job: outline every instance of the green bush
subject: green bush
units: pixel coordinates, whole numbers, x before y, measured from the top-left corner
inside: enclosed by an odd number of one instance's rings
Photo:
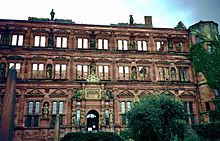
[[[208,139],[212,141],[219,140],[220,138],[220,122],[212,122],[210,123],[198,124],[193,126],[194,129],[199,136],[205,139]]]
[[[87,133],[77,132],[73,132],[71,133],[67,133],[62,139],[61,137],[61,141],[124,141],[118,134],[111,132],[101,132],[93,133],[89,132]]]

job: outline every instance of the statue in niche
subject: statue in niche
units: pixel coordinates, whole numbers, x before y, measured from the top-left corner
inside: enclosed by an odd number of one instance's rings
[[[132,75],[131,73],[132,77],[131,75],[132,79],[133,80],[137,80],[137,74],[136,67],[132,67]]]
[[[81,122],[80,122],[82,126],[85,126],[86,124],[86,117],[85,113],[82,113],[81,116]]]
[[[96,66],[95,62],[92,62],[90,65],[90,73],[91,75],[95,75],[96,73]]]
[[[0,79],[4,79],[5,78],[6,70],[6,64],[5,63],[1,63],[0,66]]]
[[[104,98],[107,102],[108,101],[112,98],[113,98],[112,93],[110,90],[106,90],[104,94]]]
[[[171,80],[174,81],[176,80],[176,73],[175,68],[171,68]]]
[[[52,9],[51,13],[50,11],[51,19],[52,20],[54,20],[55,12],[53,10],[55,9]]]
[[[159,75],[159,80],[162,81],[164,80],[164,76],[162,67],[159,67],[159,71],[158,69]]]
[[[76,112],[74,110],[71,114],[71,122],[72,126],[75,126],[76,124]]]
[[[9,32],[9,27],[7,24],[3,33],[3,45],[9,45],[10,35],[9,34],[10,30]]]
[[[46,78],[51,79],[52,77],[52,66],[53,65],[49,64],[47,66],[46,74]]]
[[[85,91],[83,90],[76,90],[75,93],[75,98],[78,100],[84,99],[85,97]]]
[[[93,30],[92,33],[90,37],[90,48],[94,49],[95,47],[96,49],[96,43],[95,36],[95,32]]]
[[[110,120],[109,118],[110,124],[114,122],[114,115],[112,110],[110,110]]]
[[[173,47],[171,38],[169,39],[168,40],[168,50],[171,51],[173,50]]]
[[[164,75],[165,81],[168,81],[169,79],[169,68],[164,68]]]
[[[43,107],[43,117],[44,119],[48,119],[49,117],[49,103],[48,102],[44,102]]]
[[[133,15],[129,15],[130,19],[129,17],[129,25],[133,25],[134,23]]]
[[[106,124],[105,114],[103,110],[102,115],[102,126],[105,126]]]
[[[50,47],[54,47],[54,34],[52,29],[50,29],[50,31],[48,41],[48,46]]]
[[[134,50],[135,48],[135,43],[133,38],[131,38],[130,43],[130,50]]]

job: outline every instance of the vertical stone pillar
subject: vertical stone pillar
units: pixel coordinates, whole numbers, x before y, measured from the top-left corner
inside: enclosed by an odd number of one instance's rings
[[[54,141],[60,141],[60,119],[59,114],[57,114],[56,119],[56,121],[54,131]]]
[[[3,141],[13,141],[14,122],[14,116],[16,100],[16,79],[17,73],[13,66],[9,71],[8,73],[6,85],[6,90],[3,101],[3,107],[1,116],[0,127],[0,140]]]

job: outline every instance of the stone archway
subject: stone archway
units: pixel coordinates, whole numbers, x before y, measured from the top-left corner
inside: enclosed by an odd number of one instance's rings
[[[98,131],[99,123],[99,113],[95,110],[90,110],[87,114],[87,131],[97,132]]]

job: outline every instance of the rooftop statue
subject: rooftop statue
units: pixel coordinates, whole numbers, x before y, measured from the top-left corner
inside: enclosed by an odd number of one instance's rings
[[[54,20],[55,12],[53,10],[55,9],[52,9],[51,13],[50,11],[51,19],[52,20]]]
[[[129,25],[133,25],[134,23],[133,15],[128,16],[130,17],[129,21]]]
[[[177,29],[186,29],[186,28],[182,21],[178,22],[178,25],[174,28]]]

